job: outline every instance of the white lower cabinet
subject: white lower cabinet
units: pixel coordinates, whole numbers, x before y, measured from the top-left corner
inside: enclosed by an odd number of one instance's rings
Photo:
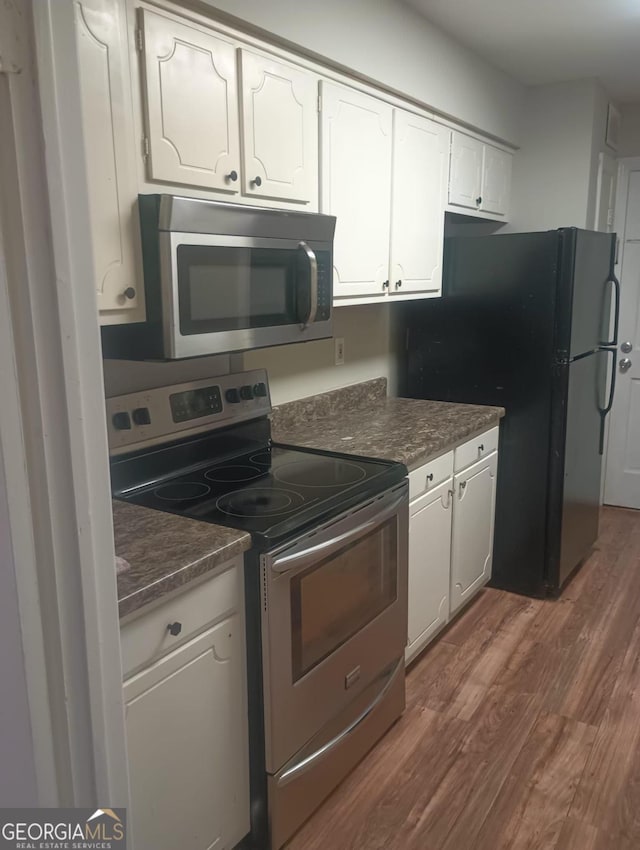
[[[491,574],[496,489],[498,428],[493,428],[466,442],[452,451],[410,473],[409,573],[408,580],[408,639],[405,657],[407,664],[418,655],[457,611],[489,581]]]
[[[244,623],[241,611],[237,610],[184,642],[124,681],[124,694],[131,797],[130,816],[134,850],[174,850],[179,847],[195,850],[231,850],[249,831],[248,741],[244,633]],[[175,600],[155,609],[149,617],[150,632],[156,633],[163,612],[168,626],[175,623],[171,609],[181,602],[178,595]],[[198,621],[189,617],[183,605],[180,611],[182,631],[198,630]],[[137,646],[146,645],[138,621],[134,621],[137,630],[134,639]],[[217,616],[213,607],[208,618]],[[208,582],[199,586],[206,591]],[[241,563],[231,568],[241,570]]]

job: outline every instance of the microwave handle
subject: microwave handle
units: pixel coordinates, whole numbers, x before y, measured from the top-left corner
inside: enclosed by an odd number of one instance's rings
[[[309,263],[310,277],[310,304],[309,313],[305,321],[302,322],[300,329],[304,330],[315,321],[318,305],[318,278],[317,259],[315,253],[306,242],[300,241],[297,247],[305,253]]]
[[[407,500],[406,491],[403,487],[403,492],[373,511],[373,515],[360,524],[335,537],[331,537],[300,551],[281,557],[277,557],[271,564],[272,570],[276,573],[286,573],[298,571],[348,545],[380,525],[386,520],[394,515]]]

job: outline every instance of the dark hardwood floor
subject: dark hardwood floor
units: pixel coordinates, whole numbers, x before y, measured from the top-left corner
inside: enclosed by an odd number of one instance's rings
[[[413,666],[407,676],[407,710],[399,721],[290,842],[286,850],[540,850],[640,850],[640,512],[604,509],[599,544],[557,601],[540,601],[487,588]]]

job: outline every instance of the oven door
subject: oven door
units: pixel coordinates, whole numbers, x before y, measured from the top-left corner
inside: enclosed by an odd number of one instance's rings
[[[380,677],[382,672],[403,657],[407,639],[407,570],[408,492],[406,482],[317,532],[262,558],[262,626],[266,761],[267,773],[275,773],[305,745]]]
[[[160,232],[160,245],[164,346],[167,356],[176,358],[226,352],[331,337],[331,250],[325,243],[279,239],[168,232]]]

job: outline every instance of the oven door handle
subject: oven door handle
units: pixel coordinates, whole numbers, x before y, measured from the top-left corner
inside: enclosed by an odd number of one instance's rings
[[[399,668],[404,666],[404,659],[401,659],[391,670],[386,672],[383,678],[384,684],[372,701],[349,725],[319,748],[284,771],[278,779],[278,784],[287,784],[312,767],[317,761],[325,756],[358,728],[385,698],[399,671]]]
[[[271,567],[275,573],[286,573],[294,569],[298,570],[307,566],[309,562],[314,562],[345,546],[381,524],[387,519],[397,513],[398,509],[407,499],[406,489],[404,487],[402,494],[386,504],[369,519],[354,528],[350,529],[339,535],[315,544],[304,549],[282,557],[278,557],[272,562]]]
[[[300,324],[300,329],[304,330],[315,321],[318,307],[318,272],[316,255],[306,242],[300,241],[297,247],[304,252],[307,258],[309,264],[310,280],[310,303],[308,317]]]

